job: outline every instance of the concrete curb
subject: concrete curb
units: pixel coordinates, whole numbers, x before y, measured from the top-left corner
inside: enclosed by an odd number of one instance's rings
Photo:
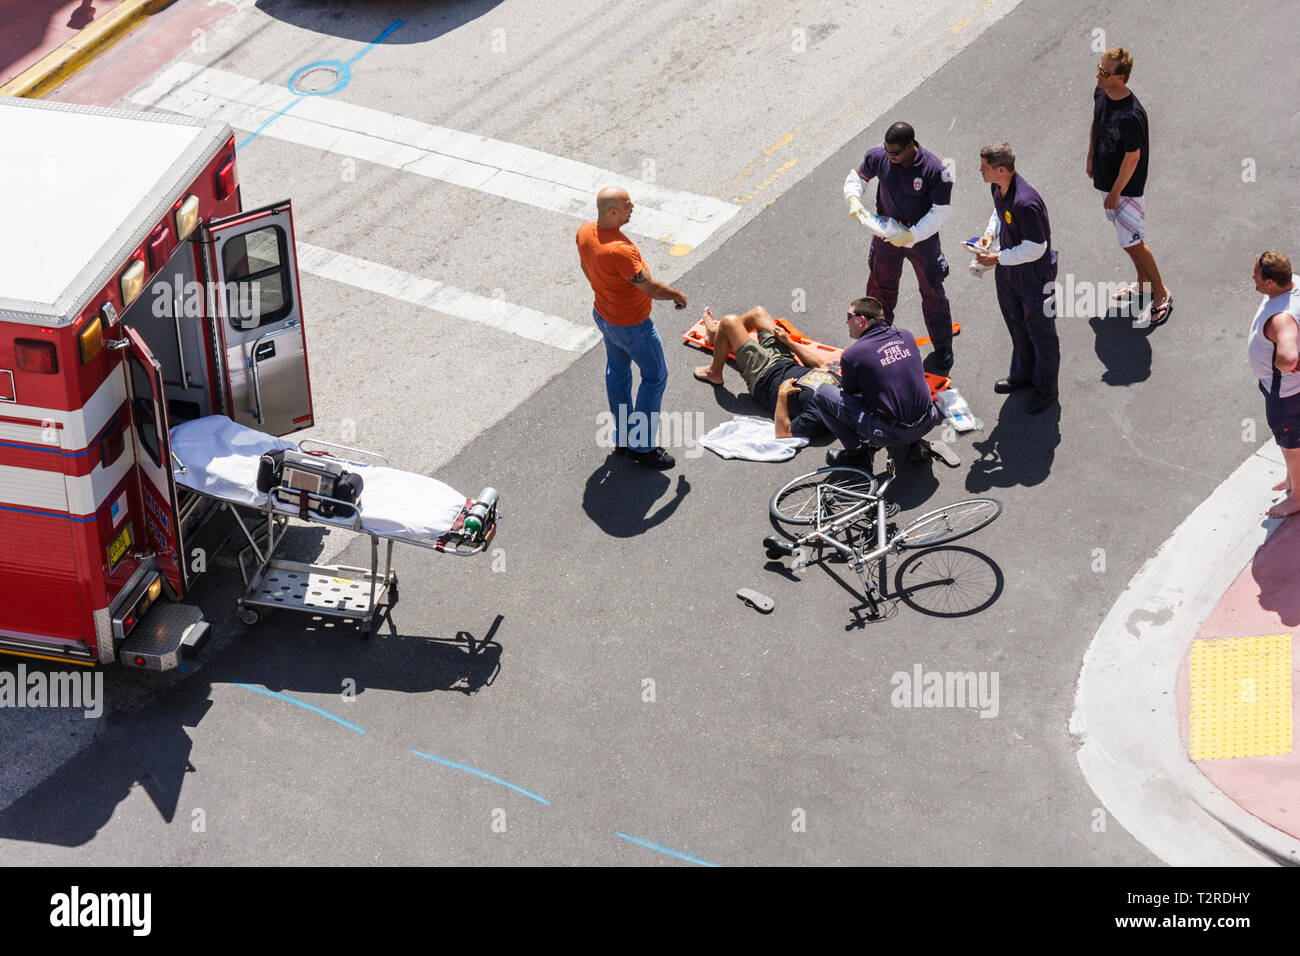
[[[0,95],[19,97],[38,98],[49,92],[88,64],[101,52],[109,47],[148,17],[169,6],[174,0],[123,0],[101,19],[94,21],[74,36],[0,88]]]
[[[1195,768],[1180,739],[1176,694],[1178,666],[1198,629],[1278,521],[1262,517],[1264,492],[1281,472],[1281,454],[1272,440],[1249,458],[1193,512],[1136,575],[1104,620],[1085,655],[1069,728],[1080,744],[1077,759],[1089,784],[1110,812],[1136,839],[1168,864],[1182,866],[1300,865],[1300,842],[1256,818],[1225,795]]]

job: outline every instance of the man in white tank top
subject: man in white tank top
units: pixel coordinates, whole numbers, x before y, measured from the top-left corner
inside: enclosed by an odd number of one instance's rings
[[[1290,259],[1282,252],[1268,251],[1257,258],[1253,273],[1255,287],[1265,298],[1253,319],[1248,340],[1248,351],[1251,367],[1265,396],[1267,421],[1282,452],[1287,471],[1286,477],[1272,490],[1288,492],[1285,497],[1268,510],[1268,517],[1283,518],[1300,512],[1300,276],[1293,275]]]

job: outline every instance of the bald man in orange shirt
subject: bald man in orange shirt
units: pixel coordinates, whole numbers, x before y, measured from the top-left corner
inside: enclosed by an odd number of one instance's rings
[[[662,396],[668,380],[662,342],[650,317],[653,300],[671,300],[679,310],[686,308],[687,298],[678,290],[652,278],[635,244],[620,231],[631,218],[634,206],[626,190],[608,186],[597,193],[597,221],[584,223],[575,235],[580,261],[594,294],[593,318],[604,338],[606,353],[606,389],[612,416],[617,453],[626,453],[639,464],[659,470],[672,468],[676,461],[661,447],[655,445]],[[631,393],[631,363],[635,362],[642,377],[634,406]]]

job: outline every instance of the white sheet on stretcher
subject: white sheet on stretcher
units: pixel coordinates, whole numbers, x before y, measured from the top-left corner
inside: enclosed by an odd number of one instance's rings
[[[171,431],[172,452],[186,469],[173,468],[177,483],[214,498],[257,507],[265,505],[266,495],[258,491],[256,481],[261,455],[274,449],[299,450],[294,442],[262,433],[234,422],[224,416],[216,415],[185,422]],[[435,478],[384,467],[347,462],[347,470],[361,475],[363,483],[359,507],[362,528],[382,536],[428,542],[449,531],[466,501],[465,497]],[[353,527],[353,518],[328,519],[313,515],[311,520],[343,527]],[[296,516],[299,507],[276,501],[276,510]]]

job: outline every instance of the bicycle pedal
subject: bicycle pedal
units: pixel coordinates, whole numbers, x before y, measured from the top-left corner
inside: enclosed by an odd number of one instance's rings
[[[737,591],[737,597],[752,607],[764,614],[771,613],[774,607],[774,602],[767,596],[750,588],[743,588]]]
[[[811,564],[812,560],[811,550],[805,546],[794,549],[793,556],[790,566],[791,572],[798,572],[804,570]]]

